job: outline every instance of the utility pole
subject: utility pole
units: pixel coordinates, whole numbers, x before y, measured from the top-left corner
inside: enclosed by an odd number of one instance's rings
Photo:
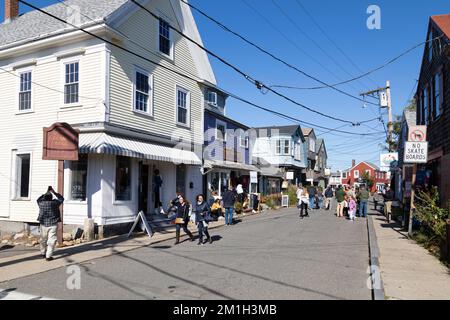
[[[387,138],[388,148],[389,152],[395,151],[392,148],[393,123],[392,110],[391,90],[390,85],[390,81],[386,81],[386,87],[382,88],[377,88],[377,89],[359,94],[364,97],[369,96],[379,99],[380,103],[380,108],[387,108],[388,110]]]

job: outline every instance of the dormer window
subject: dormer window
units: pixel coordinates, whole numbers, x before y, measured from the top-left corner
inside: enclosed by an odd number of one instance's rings
[[[209,91],[208,89],[206,96],[206,102],[211,105],[213,106],[217,106],[217,93],[212,91]]]

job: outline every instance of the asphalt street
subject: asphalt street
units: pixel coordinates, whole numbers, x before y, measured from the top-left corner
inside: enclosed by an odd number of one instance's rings
[[[211,230],[214,243],[201,246],[184,238],[180,245],[174,246],[171,240],[119,254],[93,260],[79,265],[81,273],[79,289],[73,286],[73,269],[62,268],[0,284],[4,292],[19,292],[34,296],[61,299],[270,299],[278,300],[293,299],[371,299],[371,292],[367,286],[369,257],[366,220],[361,218],[354,222],[336,218],[332,212],[322,210],[313,212],[308,218],[299,219],[297,209],[284,209],[246,218],[232,226],[226,226]]]

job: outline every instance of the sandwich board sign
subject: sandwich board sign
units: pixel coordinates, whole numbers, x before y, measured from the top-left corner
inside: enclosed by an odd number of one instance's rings
[[[405,141],[404,156],[404,162],[407,163],[427,163],[428,153],[428,142],[421,142],[407,141],[406,143]]]
[[[146,231],[150,238],[151,237],[153,236],[153,231],[148,222],[145,216],[143,211],[140,211],[136,217],[132,227],[127,236],[127,237],[131,237],[130,236],[136,227],[140,219],[143,224],[144,228],[144,231]]]

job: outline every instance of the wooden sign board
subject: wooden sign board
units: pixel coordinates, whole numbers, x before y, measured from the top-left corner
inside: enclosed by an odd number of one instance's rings
[[[136,217],[132,227],[129,232],[127,236],[127,237],[131,237],[130,236],[136,227],[139,221],[141,220],[143,224],[144,228],[144,232],[145,230],[149,236],[150,237],[152,237],[154,233],[147,220],[143,211],[140,211]]]
[[[67,123],[54,123],[51,127],[47,128],[43,127],[43,160],[65,160],[78,161],[78,156],[79,131],[73,128]]]

